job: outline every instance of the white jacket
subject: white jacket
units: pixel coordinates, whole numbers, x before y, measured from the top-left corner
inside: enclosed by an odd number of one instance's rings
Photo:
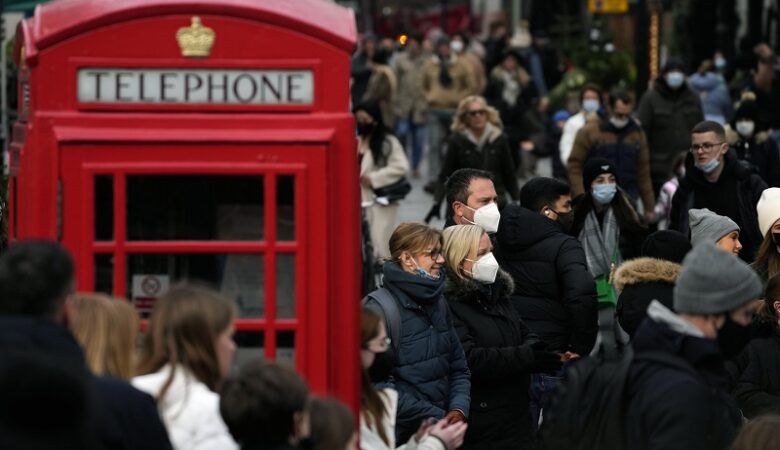
[[[385,444],[380,437],[374,423],[369,428],[361,412],[360,425],[360,450],[391,450],[396,449],[395,444],[395,423],[398,400],[398,393],[393,389],[382,389],[380,392],[380,397],[383,401],[385,408],[385,415],[383,418],[383,427],[386,435],[390,441],[390,445]],[[397,450],[446,450],[444,444],[437,438],[427,435],[418,443],[413,435],[406,444],[397,448]]]
[[[181,367],[177,369],[173,380],[165,394],[162,403],[159,402],[158,395],[170,372],[170,366],[166,365],[155,373],[132,378],[132,384],[137,388],[157,398],[163,421],[167,428],[172,445],[176,450],[237,450],[238,446],[232,438],[219,412],[219,396]]]
[[[572,151],[574,141],[578,131],[585,125],[586,119],[584,111],[580,111],[569,118],[566,122],[563,129],[561,138],[559,142],[559,152],[561,161],[564,167],[568,167],[568,159]]]

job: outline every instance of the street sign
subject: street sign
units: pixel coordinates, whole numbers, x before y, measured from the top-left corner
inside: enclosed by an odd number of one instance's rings
[[[629,0],[588,0],[588,8],[591,13],[624,13],[628,12]]]

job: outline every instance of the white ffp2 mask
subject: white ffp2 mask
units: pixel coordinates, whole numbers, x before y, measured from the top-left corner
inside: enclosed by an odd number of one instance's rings
[[[474,263],[473,264],[471,274],[472,279],[486,284],[490,284],[494,283],[496,278],[499,267],[499,265],[492,252],[484,255],[477,260],[465,259]]]
[[[475,212],[474,217],[474,221],[472,222],[467,219],[463,218],[465,220],[484,229],[488,233],[495,233],[498,229],[500,218],[500,213],[497,204],[494,202],[477,209],[475,209],[465,206],[469,209]]]

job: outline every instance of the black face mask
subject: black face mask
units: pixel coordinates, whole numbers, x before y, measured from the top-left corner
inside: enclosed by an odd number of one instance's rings
[[[306,437],[299,440],[297,447],[298,448],[302,450],[311,450],[315,448],[315,443],[312,439],[311,437]]]
[[[358,122],[357,125],[357,131],[360,136],[367,136],[371,134],[375,127],[375,123],[364,123]]]
[[[772,236],[773,243],[777,246],[780,246],[780,233],[774,233],[773,231]]]
[[[386,352],[376,353],[374,361],[372,365],[368,369],[369,378],[373,384],[386,381],[389,379],[395,364],[390,351],[384,351]]]
[[[571,231],[573,224],[574,219],[574,215],[573,211],[565,213],[560,213],[556,212],[557,216],[558,216],[557,221],[567,233]]]

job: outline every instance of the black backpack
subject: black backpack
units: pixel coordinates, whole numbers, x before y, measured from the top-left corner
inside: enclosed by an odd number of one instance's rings
[[[684,370],[696,376],[700,376],[688,362],[678,356],[664,352],[646,352],[636,355],[630,345],[620,348],[616,345],[610,324],[601,324],[600,331],[603,341],[596,354],[576,360],[566,370],[563,378],[554,391],[549,404],[544,405],[542,425],[540,431],[543,449],[548,450],[600,449],[619,450],[627,448],[625,425],[628,402],[627,392],[629,373],[632,363],[637,360],[652,361]]]

